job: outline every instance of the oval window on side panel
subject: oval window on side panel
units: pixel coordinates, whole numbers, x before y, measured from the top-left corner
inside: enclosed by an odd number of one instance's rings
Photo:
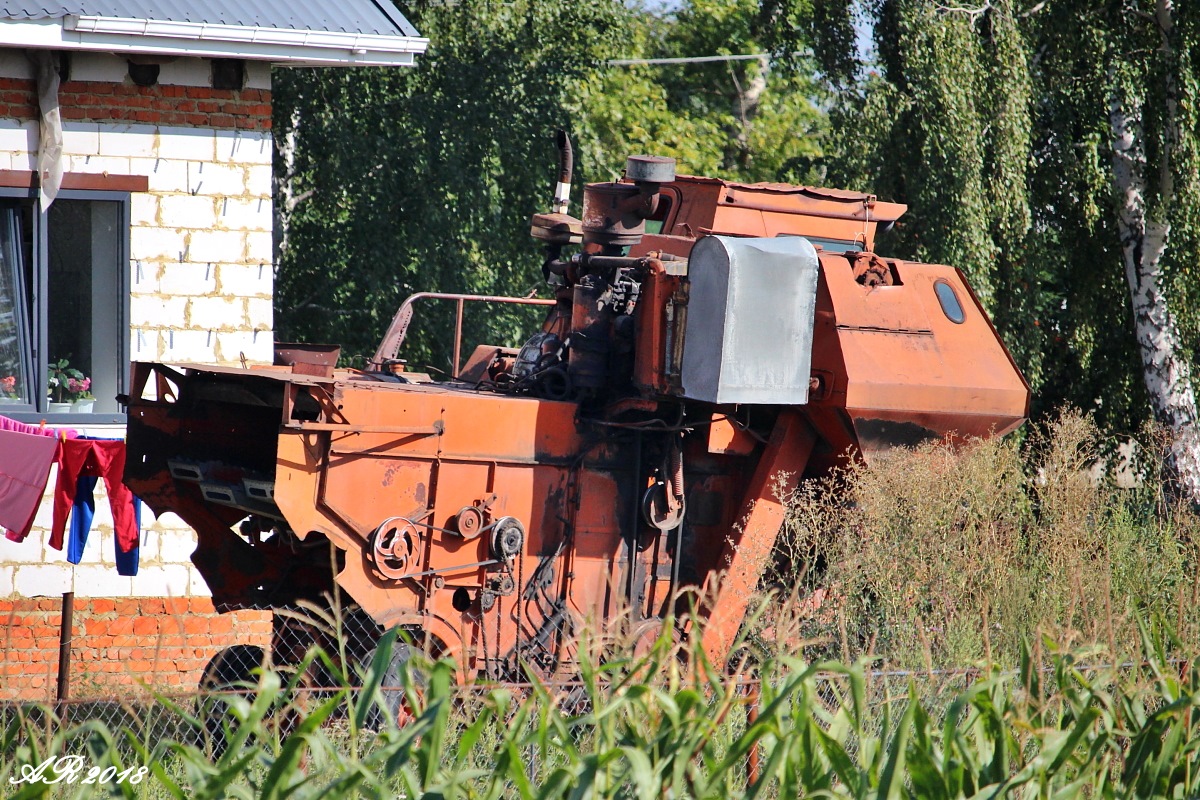
[[[963,323],[965,319],[965,313],[955,291],[951,285],[943,280],[939,280],[934,283],[934,288],[943,311],[949,320],[957,324]]]

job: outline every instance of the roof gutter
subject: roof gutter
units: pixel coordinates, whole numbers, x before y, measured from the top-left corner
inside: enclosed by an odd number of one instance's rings
[[[44,46],[160,53],[176,52],[197,55],[221,56],[229,53],[238,57],[284,63],[343,65],[411,65],[415,56],[426,52],[429,40],[421,37],[302,30],[98,16],[68,15],[62,20],[61,43],[46,42]],[[40,46],[41,42],[28,42],[29,46]]]

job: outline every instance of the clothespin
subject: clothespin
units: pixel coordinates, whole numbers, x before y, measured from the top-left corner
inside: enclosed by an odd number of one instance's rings
[[[43,432],[46,426],[46,420],[42,418],[39,425],[39,430]]]
[[[59,436],[60,442],[65,442],[66,438],[66,429],[59,429]]]

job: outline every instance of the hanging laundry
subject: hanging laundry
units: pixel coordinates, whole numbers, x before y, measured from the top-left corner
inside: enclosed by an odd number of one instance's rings
[[[67,534],[67,560],[73,564],[80,564],[85,549],[95,512],[94,490],[99,478],[89,475],[82,475],[78,478],[76,492],[70,516],[70,522]],[[138,572],[140,549],[140,541],[130,550],[124,552],[119,541],[114,540],[115,558],[118,574],[124,576],[136,576]],[[141,500],[133,497],[135,522],[139,531],[141,530]]]
[[[20,422],[11,418],[0,416],[0,431],[10,431],[42,436],[73,439],[78,437],[78,433],[71,429],[61,429],[47,428],[45,424],[35,425]]]
[[[82,476],[103,478],[107,490],[119,551],[129,552],[138,544],[139,530],[133,505],[133,495],[122,481],[126,454],[125,442],[117,440],[90,440],[81,438],[61,441],[58,479],[55,491],[50,546],[61,551],[69,511],[74,504],[78,479]]]
[[[49,478],[50,466],[54,463],[59,441],[53,437],[10,430],[0,430],[0,520],[0,527],[7,529],[6,537],[13,541],[22,542],[29,534]]]

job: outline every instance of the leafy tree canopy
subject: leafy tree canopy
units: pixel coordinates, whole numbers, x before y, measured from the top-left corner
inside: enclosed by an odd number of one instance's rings
[[[279,250],[276,292],[278,338],[338,342],[359,361],[371,354],[401,299],[417,291],[525,294],[541,286],[536,247],[528,236],[528,218],[548,205],[555,160],[552,132],[560,127],[572,132],[578,157],[577,184],[619,176],[626,156],[641,152],[677,157],[680,171],[752,180],[809,180],[819,151],[814,144],[826,117],[815,101],[814,58],[797,55],[810,35],[813,6],[806,0],[691,0],[668,12],[609,0],[445,3],[421,0],[404,9],[432,45],[414,69],[282,70],[275,75]],[[453,312],[451,304],[420,306],[404,354],[417,363],[449,370]],[[467,312],[466,349],[479,341],[515,344],[536,325],[536,314],[472,305]],[[672,58],[772,52],[778,57],[739,61],[628,67],[607,64],[613,58]]]

